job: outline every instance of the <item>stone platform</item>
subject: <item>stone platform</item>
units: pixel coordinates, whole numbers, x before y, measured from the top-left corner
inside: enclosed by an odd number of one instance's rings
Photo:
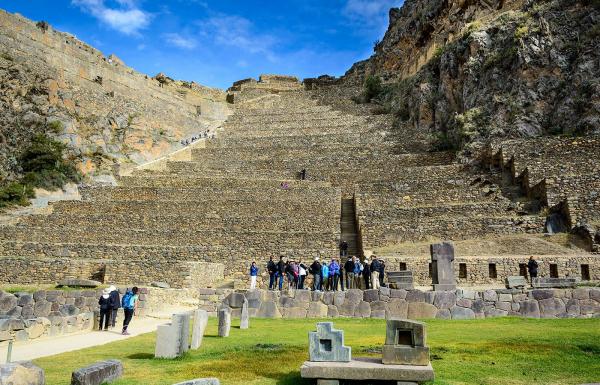
[[[346,380],[361,381],[365,380],[388,381],[395,381],[409,383],[421,383],[435,379],[432,365],[422,366],[396,365],[383,365],[380,358],[363,358],[355,358],[349,362],[313,362],[307,361],[302,365],[300,370],[302,378],[306,378],[322,380]]]

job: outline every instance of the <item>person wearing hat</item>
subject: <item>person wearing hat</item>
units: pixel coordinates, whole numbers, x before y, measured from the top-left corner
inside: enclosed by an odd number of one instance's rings
[[[313,291],[319,291],[321,290],[322,280],[322,267],[318,257],[315,257],[314,260],[309,269],[311,274],[313,275]]]
[[[100,311],[100,315],[99,330],[107,331],[110,319],[111,310],[110,299],[110,288],[105,288],[102,294],[99,299]]]
[[[115,286],[111,285],[109,288],[110,294],[110,308],[111,306],[110,322],[111,328],[115,328],[118,310],[119,309],[121,305],[121,301],[119,292]]]

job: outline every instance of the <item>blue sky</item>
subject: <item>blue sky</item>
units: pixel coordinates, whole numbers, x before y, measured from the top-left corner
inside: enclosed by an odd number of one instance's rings
[[[403,0],[290,0],[270,1],[248,0],[236,1],[182,0],[153,1],[149,0],[0,0],[0,7],[10,12],[17,12],[35,21],[46,20],[55,28],[72,34],[97,48],[107,55],[114,53],[138,71],[152,75],[162,71],[175,79],[192,80],[205,85],[223,88],[230,86],[233,81],[266,73],[292,74],[302,78],[324,74],[341,75],[356,61],[368,58],[372,52],[374,42],[382,37],[387,27],[389,8],[402,5]]]

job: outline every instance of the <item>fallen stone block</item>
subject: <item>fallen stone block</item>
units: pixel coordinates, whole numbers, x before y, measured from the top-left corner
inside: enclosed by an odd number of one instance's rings
[[[0,364],[0,384],[13,385],[45,385],[45,377],[43,369],[35,365],[29,361],[22,361],[12,363]]]
[[[71,385],[99,385],[111,382],[119,378],[123,375],[123,364],[118,360],[108,360],[95,363],[89,366],[77,370],[72,373]]]
[[[66,286],[69,287],[84,287],[95,288],[97,287],[102,283],[97,281],[85,279],[67,278],[60,281],[57,286],[60,287]]]
[[[182,382],[173,385],[220,385],[220,383],[219,379],[215,378],[200,378],[198,379],[190,380]]]

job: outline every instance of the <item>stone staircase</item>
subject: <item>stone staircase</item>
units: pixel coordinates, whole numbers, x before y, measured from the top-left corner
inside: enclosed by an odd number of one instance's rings
[[[340,224],[341,232],[341,240],[348,242],[348,256],[357,256],[362,257],[362,251],[360,245],[357,222],[356,221],[355,202],[353,198],[348,198],[346,199],[342,199],[341,212],[341,220]]]

